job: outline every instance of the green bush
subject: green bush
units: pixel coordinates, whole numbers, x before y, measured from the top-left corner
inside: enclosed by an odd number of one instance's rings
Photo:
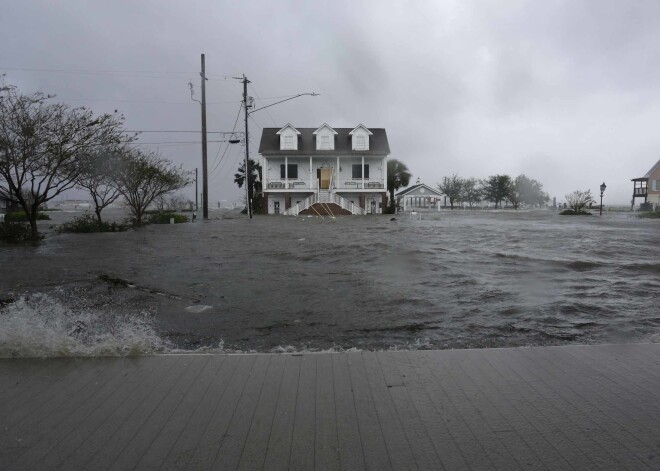
[[[656,211],[654,212],[643,212],[638,214],[638,217],[643,218],[660,218],[660,211]]]
[[[29,241],[31,240],[31,230],[30,225],[19,222],[6,222],[0,222],[0,241],[9,243],[13,243]]]
[[[160,212],[162,213],[149,214],[146,219],[146,223],[151,224],[169,224],[172,217],[175,223],[184,223],[189,222],[189,218],[187,216],[179,214],[172,212]]]
[[[113,223],[103,222],[100,226],[95,216],[90,214],[86,214],[76,218],[70,222],[62,224],[59,228],[60,232],[77,233],[109,232],[122,232],[127,230],[126,224]]]
[[[24,212],[20,211],[18,212],[12,212],[5,214],[4,220],[7,222],[27,222],[28,220],[27,216]],[[41,212],[37,214],[37,220],[49,220],[51,219],[49,215]]]

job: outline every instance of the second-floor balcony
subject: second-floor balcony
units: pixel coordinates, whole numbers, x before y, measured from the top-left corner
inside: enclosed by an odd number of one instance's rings
[[[359,180],[334,181],[329,184],[324,185],[317,180],[289,179],[273,179],[265,181],[264,190],[281,190],[305,192],[306,191],[316,191],[320,188],[325,189],[329,189],[341,191],[362,190],[378,190],[383,191],[385,188],[384,182],[380,181],[367,179]]]

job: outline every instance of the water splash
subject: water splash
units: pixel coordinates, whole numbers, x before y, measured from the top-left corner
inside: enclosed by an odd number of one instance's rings
[[[0,309],[0,357],[50,357],[73,356],[121,356],[149,354],[166,351],[168,346],[157,334],[153,327],[151,315],[147,311],[133,312],[111,310],[103,307],[97,308],[65,302],[55,294],[33,293],[4,304]]]

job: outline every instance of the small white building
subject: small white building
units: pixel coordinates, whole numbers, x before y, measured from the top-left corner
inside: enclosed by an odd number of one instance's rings
[[[296,128],[290,124],[280,128],[263,128],[259,151],[262,158],[264,204],[269,214],[295,215],[300,214],[380,214],[387,205],[386,183],[387,179],[386,159],[390,152],[385,128],[368,128],[361,124],[353,128],[333,128],[325,123],[317,128]]]
[[[437,190],[423,183],[418,180],[416,184],[410,187],[400,191],[394,196],[397,203],[397,207],[404,211],[411,210],[433,210],[438,208],[442,200],[443,194]]]

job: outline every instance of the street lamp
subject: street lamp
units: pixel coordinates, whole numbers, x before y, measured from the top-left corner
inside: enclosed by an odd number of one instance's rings
[[[602,202],[603,198],[603,194],[606,188],[606,185],[604,181],[600,186],[600,214],[598,215],[602,216],[602,210],[603,206]]]
[[[264,109],[305,95],[312,96],[320,96],[316,93],[303,93],[295,95],[263,107],[248,111],[248,108],[253,107],[251,97],[248,97],[247,90],[247,84],[250,82],[244,74],[242,77],[234,77],[234,78],[242,81],[244,86],[243,95],[243,101],[245,113],[245,175],[246,197],[246,207],[249,218],[252,219],[252,215],[251,202],[249,196],[249,168],[248,164],[249,160],[249,143],[248,118],[251,114]]]

